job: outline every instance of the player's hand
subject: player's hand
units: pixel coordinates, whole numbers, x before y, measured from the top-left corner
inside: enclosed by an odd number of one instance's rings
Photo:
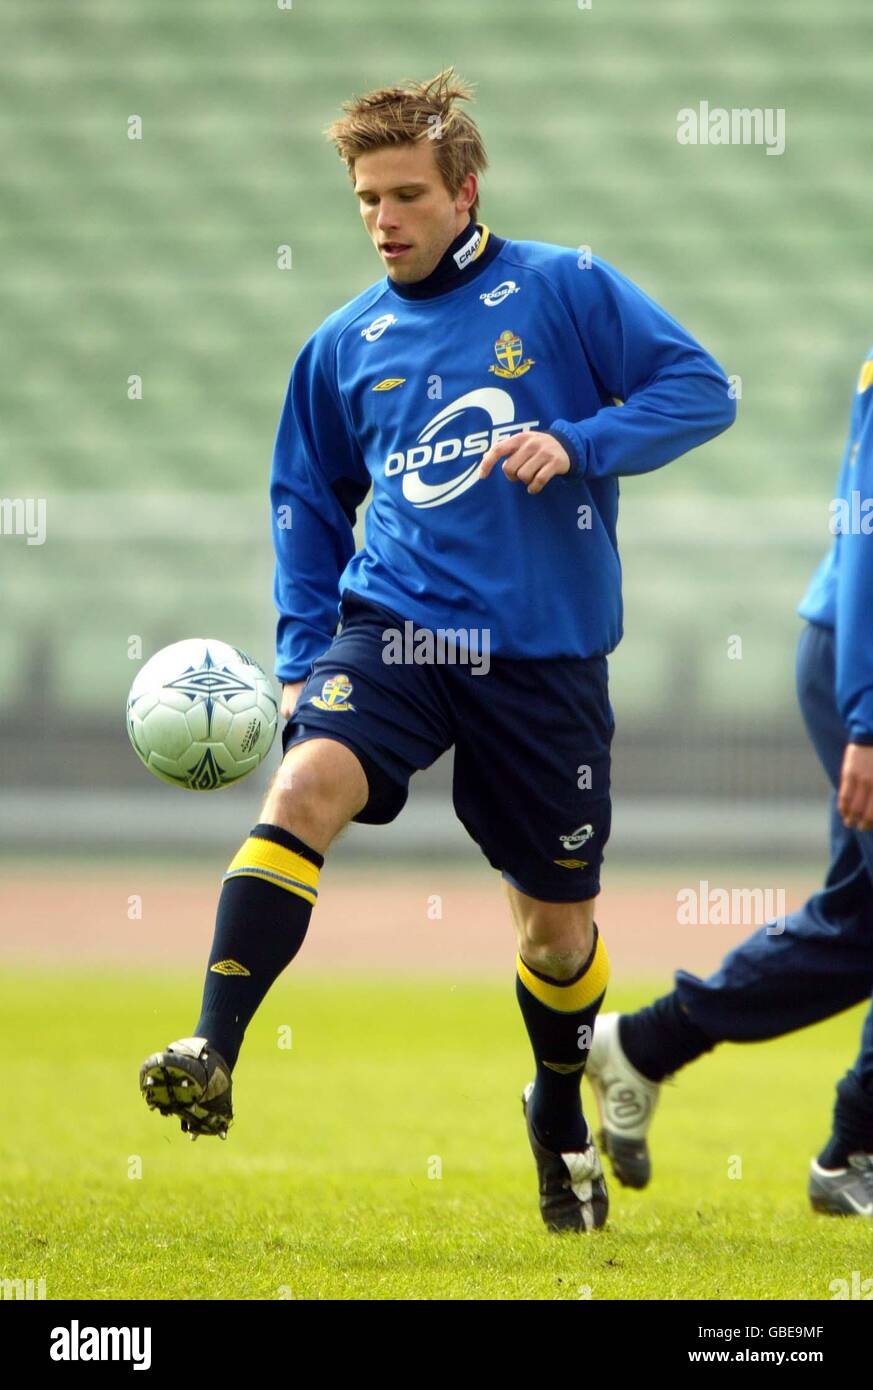
[[[499,441],[485,454],[480,465],[479,478],[484,479],[488,476],[499,459],[503,458],[502,471],[509,480],[525,483],[529,494],[539,493],[553,477],[568,473],[571,466],[570,458],[562,445],[551,435],[537,431],[522,431]]]
[[[291,717],[296,707],[299,696],[305,682],[303,679],[299,681],[283,684],[280,711],[282,718],[286,720]]]
[[[863,831],[873,829],[873,747],[849,743],[846,748],[842,765],[840,785],[837,802],[839,812],[846,827]]]

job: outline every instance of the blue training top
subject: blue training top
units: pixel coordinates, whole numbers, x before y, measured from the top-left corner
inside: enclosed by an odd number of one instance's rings
[[[850,741],[873,744],[873,347],[862,366],[852,404],[848,436],[841,464],[836,494],[830,505],[830,528],[834,538],[831,549],[817,569],[798,612],[808,620],[835,629],[836,658],[836,695],[839,711]]]
[[[721,367],[675,320],[610,265],[584,252],[540,242],[503,240],[471,221],[425,280],[402,286],[385,277],[328,317],[302,348],[291,373],[274,452],[271,491],[273,533],[277,559],[274,594],[279,613],[276,673],[283,682],[301,679],[336,634],[339,598],[345,588],[426,628],[488,628],[492,655],[522,658],[585,657],[611,652],[622,635],[621,574],[617,545],[618,478],[656,469],[725,430],[735,419],[735,403]],[[550,431],[565,445],[571,472],[554,478],[535,496],[496,467],[485,480],[476,478],[481,458],[496,440],[523,430]],[[363,547],[355,553],[352,523],[372,484]]]

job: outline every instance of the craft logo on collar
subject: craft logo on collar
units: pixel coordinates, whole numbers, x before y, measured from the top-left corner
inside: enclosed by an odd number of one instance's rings
[[[481,232],[477,226],[468,241],[457,251],[453,254],[453,258],[459,270],[463,268],[468,262],[474,258],[478,251],[481,240]]]
[[[512,280],[505,280],[489,291],[480,295],[480,300],[488,307],[496,307],[512,294],[519,292],[519,286]]]
[[[515,378],[527,372],[534,363],[534,359],[528,358],[522,361],[523,352],[522,339],[508,328],[500,334],[494,345],[495,354],[500,365],[490,364],[488,371],[505,378]]]
[[[361,331],[361,336],[369,342],[374,342],[378,340],[388,327],[397,321],[396,316],[390,313],[386,313],[378,317],[366,328]]]
[[[321,695],[311,697],[311,703],[318,709],[329,712],[354,711],[355,707],[347,701],[352,692],[354,686],[346,674],[340,673],[325,680],[322,686]]]

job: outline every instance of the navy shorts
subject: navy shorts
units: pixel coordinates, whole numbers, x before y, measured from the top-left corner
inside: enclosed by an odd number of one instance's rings
[[[386,661],[386,630],[404,633],[404,619],[346,590],[341,602],[341,631],[311,667],[296,708],[283,733],[283,749],[313,737],[331,737],[356,753],[367,777],[370,799],[354,820],[370,824],[389,824],[405,806],[411,774],[428,766],[454,746],[453,805],[458,818],[494,868],[524,894],[546,901],[581,901],[598,894],[600,867],[610,828],[610,747],[615,721],[608,697],[607,657],[534,659],[491,657],[489,662],[466,661],[420,664],[411,659],[396,665]],[[444,648],[443,658],[459,652]],[[417,649],[407,643],[407,657]]]

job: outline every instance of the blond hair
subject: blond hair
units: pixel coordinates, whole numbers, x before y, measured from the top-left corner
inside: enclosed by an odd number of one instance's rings
[[[478,175],[486,169],[488,161],[481,136],[475,122],[454,103],[473,100],[473,87],[455,76],[453,67],[448,67],[427,82],[408,82],[403,86],[381,88],[343,103],[342,109],[346,114],[326,128],[324,135],[335,144],[354,184],[356,158],[369,151],[430,138],[433,142],[435,161],[450,195],[454,198],[470,171]],[[479,191],[469,210],[474,221],[478,217]]]

